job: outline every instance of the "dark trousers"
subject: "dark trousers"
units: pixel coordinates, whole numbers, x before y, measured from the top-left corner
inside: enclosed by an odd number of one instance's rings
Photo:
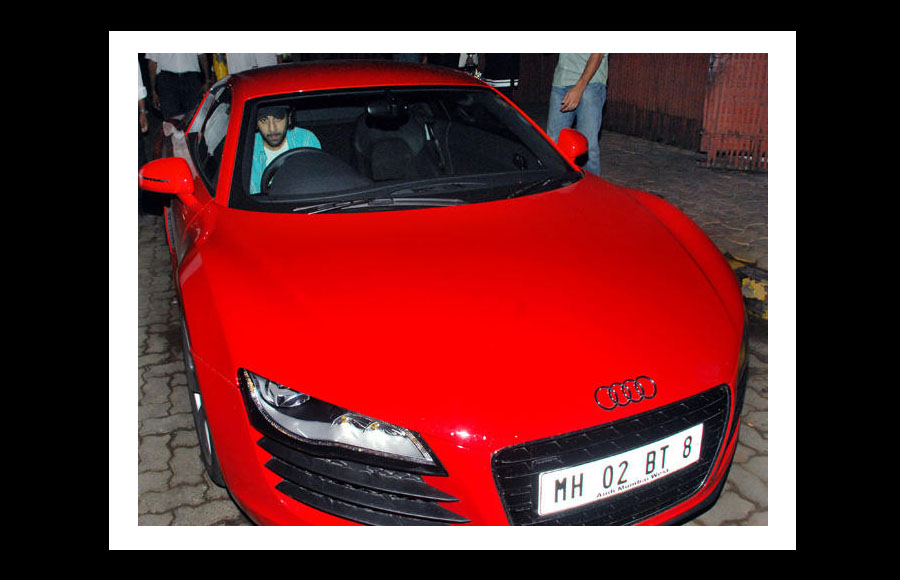
[[[199,72],[183,73],[179,74],[166,71],[157,74],[156,88],[160,103],[160,111],[164,120],[183,114],[188,115],[192,114],[199,103],[202,84],[202,76]]]

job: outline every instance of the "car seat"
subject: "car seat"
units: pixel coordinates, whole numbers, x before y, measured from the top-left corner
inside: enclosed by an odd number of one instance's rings
[[[405,113],[395,118],[380,118],[364,112],[357,120],[353,140],[353,156],[357,169],[377,182],[384,181],[425,178],[437,174],[436,170],[428,155],[422,155],[426,142],[426,128],[417,115]]]

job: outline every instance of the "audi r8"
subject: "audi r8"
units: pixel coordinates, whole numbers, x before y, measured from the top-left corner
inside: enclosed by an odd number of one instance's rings
[[[735,451],[744,388],[746,319],[737,280],[720,252],[688,217],[658,196],[616,185],[579,169],[587,147],[583,135],[565,129],[555,143],[509,99],[472,76],[451,69],[388,62],[328,61],[257,69],[225,77],[209,90],[167,158],[153,160],[139,170],[139,187],[172,195],[165,224],[179,303],[191,404],[206,470],[258,524],[481,525],[652,525],[680,523],[711,507],[722,489]]]

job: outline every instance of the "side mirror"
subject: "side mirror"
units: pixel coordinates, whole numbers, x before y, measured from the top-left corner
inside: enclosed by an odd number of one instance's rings
[[[194,195],[194,186],[192,173],[186,161],[180,157],[168,157],[152,161],[144,165],[139,171],[139,187],[148,191],[177,195],[180,199],[188,205],[194,205],[197,201]]]
[[[570,129],[562,129],[558,138],[557,147],[564,157],[573,163],[576,163],[576,159],[588,153],[588,143],[586,137],[576,130]]]

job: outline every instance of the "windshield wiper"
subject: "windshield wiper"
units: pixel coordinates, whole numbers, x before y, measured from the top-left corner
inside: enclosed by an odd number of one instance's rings
[[[303,212],[309,214],[314,214],[340,210],[374,207],[382,207],[389,208],[401,206],[415,206],[440,207],[460,205],[466,203],[464,200],[451,198],[420,198],[400,197],[396,199],[392,197],[380,197],[378,198],[366,198],[328,202],[295,208],[292,212]]]
[[[415,195],[419,193],[427,191],[432,193],[437,191],[458,189],[465,187],[474,187],[487,185],[483,182],[479,181],[455,181],[451,182],[441,182],[408,187],[403,187],[393,191],[389,195],[393,198],[401,198],[410,195]]]
[[[552,184],[555,187],[562,187],[575,182],[583,176],[579,173],[570,172],[563,175],[554,175],[541,180],[529,183],[509,194],[507,199],[521,196],[537,190],[545,189],[549,189]]]
[[[448,181],[450,182],[429,183],[399,187],[391,191],[383,191],[386,187],[379,187],[378,195],[349,199],[344,199],[298,207],[293,212],[320,213],[344,209],[354,209],[358,207],[366,207],[400,205],[425,205],[432,206],[457,205],[469,202],[455,198],[431,197],[412,197],[424,192],[436,193],[442,190],[457,190],[461,188],[485,186],[485,181]]]

